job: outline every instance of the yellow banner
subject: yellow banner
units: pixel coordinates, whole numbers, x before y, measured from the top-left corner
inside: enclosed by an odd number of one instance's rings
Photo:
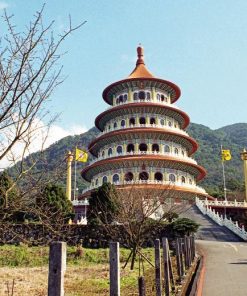
[[[87,162],[88,157],[88,153],[86,151],[76,148],[75,159],[76,161],[83,162]]]
[[[226,161],[231,160],[231,154],[230,150],[222,150],[221,155],[222,157],[222,161]]]

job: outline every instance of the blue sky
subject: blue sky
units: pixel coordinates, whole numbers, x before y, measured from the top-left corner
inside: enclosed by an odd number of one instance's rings
[[[102,98],[102,90],[111,83],[124,78],[134,69],[136,57],[136,47],[140,43],[144,46],[146,66],[155,76],[172,81],[181,88],[182,96],[176,104],[182,109],[189,114],[192,122],[203,124],[215,129],[230,124],[240,122],[247,122],[247,100],[246,96],[247,74],[247,1],[235,0],[141,0],[72,0],[68,1],[56,0],[49,0],[46,5],[43,17],[46,22],[55,20],[55,32],[59,32],[68,22],[68,15],[71,15],[73,23],[77,24],[86,20],[86,24],[66,40],[62,49],[69,52],[61,59],[64,66],[64,75],[68,76],[64,83],[54,93],[49,107],[55,112],[61,113],[59,120],[56,124],[62,129],[76,133],[92,127],[94,123],[94,118],[108,107]],[[42,6],[43,1],[0,0],[0,10],[7,6],[7,12],[15,14],[14,23],[21,27],[28,23],[35,11]],[[3,34],[0,23],[0,34]]]

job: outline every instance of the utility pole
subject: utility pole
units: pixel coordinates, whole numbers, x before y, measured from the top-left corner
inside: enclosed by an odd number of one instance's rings
[[[243,151],[241,154],[241,158],[243,161],[244,167],[244,171],[245,187],[245,199],[247,202],[247,152],[244,148]]]

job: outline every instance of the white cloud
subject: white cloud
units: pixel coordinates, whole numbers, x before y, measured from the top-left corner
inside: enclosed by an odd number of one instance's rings
[[[9,4],[3,1],[0,1],[0,10],[7,9],[5,8],[9,7]]]
[[[30,145],[28,145],[28,151],[26,151],[25,156],[26,156],[32,153],[48,147],[52,144],[67,136],[74,135],[78,135],[83,133],[87,131],[87,128],[84,126],[76,125],[66,128],[64,128],[56,124],[51,125],[49,128],[40,120],[36,119],[33,125],[33,131],[31,132],[31,136],[29,136]],[[11,151],[5,158],[0,161],[0,170],[1,170],[13,164],[21,159],[23,151],[27,137],[20,141],[15,145]],[[5,141],[5,145],[7,145],[8,141],[7,139],[10,138],[12,131],[7,131],[8,136]],[[1,146],[1,148],[4,148],[4,140]]]
[[[49,134],[49,135],[46,141],[45,146],[46,148],[52,144],[53,143],[67,136],[72,135],[78,135],[83,133],[87,131],[87,128],[83,126],[75,125],[72,126],[67,129],[65,129],[57,125],[53,125],[50,127]]]

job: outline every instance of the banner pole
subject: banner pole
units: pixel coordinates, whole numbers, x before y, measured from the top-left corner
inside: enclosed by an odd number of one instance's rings
[[[77,164],[76,153],[77,147],[76,145],[75,156],[74,171],[74,200],[76,200],[76,189],[77,181],[76,176],[77,168]]]

